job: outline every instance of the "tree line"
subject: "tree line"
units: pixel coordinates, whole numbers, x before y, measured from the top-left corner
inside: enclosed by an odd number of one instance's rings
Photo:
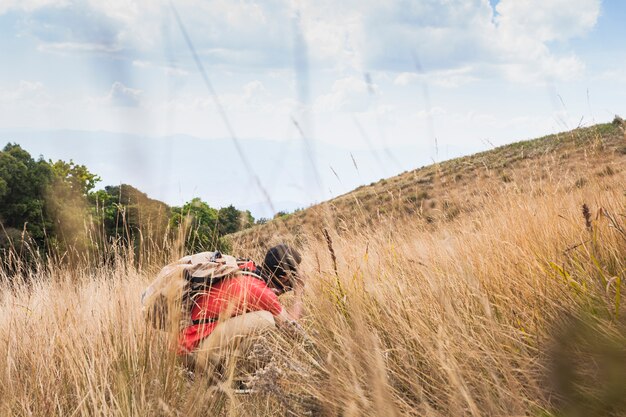
[[[198,251],[216,249],[228,250],[224,236],[254,225],[254,219],[249,211],[238,210],[232,205],[217,209],[197,197],[180,207],[171,207],[160,201],[151,198],[133,186],[125,184],[95,189],[101,178],[86,167],[71,161],[36,159],[17,144],[9,143],[0,152],[0,252],[6,256],[9,251],[59,257],[94,256],[117,250],[120,246],[130,249],[130,253],[140,255],[144,252],[164,249],[175,242],[188,251]]]

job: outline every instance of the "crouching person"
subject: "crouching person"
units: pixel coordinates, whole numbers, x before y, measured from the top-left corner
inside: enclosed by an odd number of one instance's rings
[[[260,269],[251,261],[238,261],[232,257],[215,252],[206,252],[185,257],[173,264],[168,265],[142,297],[144,301],[149,300],[154,304],[155,294],[160,294],[162,304],[178,292],[182,301],[181,316],[183,325],[178,337],[178,353],[189,364],[213,378],[224,379],[230,374],[246,375],[263,366],[263,358],[249,359],[250,348],[265,333],[273,331],[277,325],[290,324],[300,317],[303,282],[298,272],[301,257],[297,251],[285,245],[278,245],[268,251]],[[279,295],[292,290],[295,296],[294,304],[289,312],[280,304]],[[168,281],[162,276],[169,276],[170,283],[164,286],[160,281]],[[160,307],[160,311],[173,309]]]

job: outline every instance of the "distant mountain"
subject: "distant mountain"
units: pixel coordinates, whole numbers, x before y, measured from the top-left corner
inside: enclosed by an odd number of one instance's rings
[[[131,184],[151,196],[172,206],[179,205],[198,196],[213,206],[226,206],[232,204],[239,208],[250,209],[255,217],[272,217],[276,211],[292,211],[349,191],[354,188],[430,162],[430,146],[426,143],[391,149],[380,148],[351,151],[342,148],[341,144],[333,145],[312,142],[307,145],[303,140],[282,141],[261,139],[248,139],[239,141],[246,165],[231,139],[205,139],[184,135],[153,137],[97,131],[40,131],[24,129],[0,129],[0,143],[17,142],[34,156],[42,155],[47,159],[73,160],[88,167],[91,171],[101,176],[102,182],[97,186]],[[467,153],[467,148],[451,150],[451,155]]]

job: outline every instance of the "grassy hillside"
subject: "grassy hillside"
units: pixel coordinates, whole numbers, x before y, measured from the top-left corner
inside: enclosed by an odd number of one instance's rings
[[[235,243],[247,249],[279,240],[299,238],[312,233],[318,233],[322,227],[343,231],[352,231],[389,222],[402,221],[435,226],[463,214],[470,213],[479,207],[485,196],[510,192],[524,194],[531,194],[541,189],[542,184],[555,181],[566,187],[581,188],[596,177],[611,176],[624,169],[626,153],[626,141],[621,120],[616,118],[614,123],[597,125],[503,146],[492,150],[420,168],[365,186],[331,200],[244,231],[233,236]]]
[[[44,264],[36,273],[10,277],[0,270],[0,415],[31,416],[292,416],[617,416],[626,414],[626,303],[621,299],[626,279],[626,141],[618,125],[602,125],[522,143],[412,171],[362,189],[236,237],[242,254],[260,254],[261,247],[283,238],[301,244],[306,282],[304,326],[307,338],[279,331],[262,340],[250,356],[274,354],[270,365],[253,375],[253,393],[242,395],[233,390],[232,373],[223,383],[213,384],[209,375],[188,372],[175,358],[167,335],[145,324],[138,297],[157,266],[139,268],[131,262],[120,261],[100,268],[75,270]],[[261,244],[243,253],[245,245]]]

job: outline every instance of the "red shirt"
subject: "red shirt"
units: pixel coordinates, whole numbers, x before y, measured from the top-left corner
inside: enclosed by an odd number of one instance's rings
[[[215,319],[226,314],[230,317],[236,316],[246,312],[265,310],[277,315],[283,311],[276,294],[267,287],[265,282],[253,277],[245,275],[238,276],[221,281],[213,285],[209,292],[197,297],[191,315],[191,320],[210,319]],[[192,325],[184,329],[179,336],[179,354],[191,352],[197,347],[201,340],[209,336],[218,323],[214,321],[201,324]]]

